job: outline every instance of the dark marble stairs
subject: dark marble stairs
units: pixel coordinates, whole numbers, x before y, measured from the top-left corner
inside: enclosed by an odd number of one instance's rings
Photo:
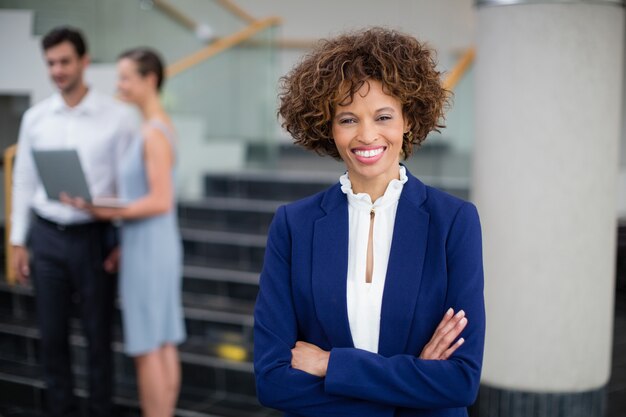
[[[183,286],[183,300],[188,339],[180,348],[183,377],[181,393],[176,415],[196,417],[268,417],[281,415],[259,405],[256,399],[252,361],[252,314],[258,287],[258,276],[262,265],[267,230],[276,209],[283,202],[298,198],[327,187],[330,182],[309,181],[315,185],[302,186],[306,181],[299,180],[296,187],[283,181],[275,187],[267,177],[264,183],[258,183],[259,176],[252,176],[252,182],[228,176],[208,176],[206,182],[208,196],[200,201],[184,201],[179,203],[179,216],[185,255]],[[0,284],[0,416],[41,416],[45,388],[41,373],[39,357],[40,341],[35,319],[33,289],[29,286],[10,286],[2,280]],[[120,313],[117,309],[115,320],[115,402],[118,416],[139,416],[133,364],[122,352]],[[79,397],[86,397],[86,342],[81,332],[78,319],[74,318],[71,324],[71,342],[76,380],[76,392]],[[287,191],[280,194],[283,185]],[[270,190],[266,193],[258,188]]]

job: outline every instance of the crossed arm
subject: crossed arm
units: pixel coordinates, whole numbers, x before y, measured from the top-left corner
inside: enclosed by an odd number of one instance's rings
[[[391,416],[398,407],[429,409],[463,407],[474,402],[479,383],[484,333],[484,308],[482,294],[482,260],[479,222],[475,208],[467,203],[459,211],[449,233],[446,251],[449,261],[447,266],[449,291],[445,301],[446,305],[463,308],[463,312],[448,311],[419,357],[403,354],[387,357],[355,348],[333,348],[330,353],[299,339],[290,278],[291,264],[290,252],[291,241],[285,208],[279,209],[270,230],[260,291],[255,312],[255,369],[259,400],[263,405],[304,416],[364,414],[374,416]],[[465,340],[456,338],[465,330]]]
[[[464,343],[464,339],[458,337],[466,326],[468,321],[463,310],[461,310],[455,314],[453,309],[450,307],[436,329],[431,339],[423,349],[419,356],[420,359],[433,360],[447,360]],[[295,369],[297,369],[318,377],[325,377],[327,372],[328,364],[330,357],[330,351],[325,351],[313,344],[302,341],[297,341],[293,349],[291,349],[292,355],[291,366]]]

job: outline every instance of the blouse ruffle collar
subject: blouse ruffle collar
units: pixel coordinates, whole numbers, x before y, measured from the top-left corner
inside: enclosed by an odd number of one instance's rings
[[[370,210],[373,208],[381,208],[396,203],[399,199],[404,185],[408,180],[405,167],[400,164],[399,171],[400,179],[395,179],[391,180],[386,189],[385,193],[373,203],[372,203],[370,195],[366,193],[361,193],[355,194],[352,189],[352,185],[347,172],[340,177],[341,191],[347,196],[349,205],[356,209]]]

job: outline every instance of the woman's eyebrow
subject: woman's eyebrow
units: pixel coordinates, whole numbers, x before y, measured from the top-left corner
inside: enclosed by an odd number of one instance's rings
[[[383,107],[376,110],[375,113],[386,112],[395,113],[395,109],[392,107]],[[353,112],[343,111],[345,112],[340,112],[335,115],[335,118],[348,115],[352,116],[356,116]]]
[[[351,112],[340,112],[335,115],[335,118],[338,118],[344,116],[355,116],[355,114]]]

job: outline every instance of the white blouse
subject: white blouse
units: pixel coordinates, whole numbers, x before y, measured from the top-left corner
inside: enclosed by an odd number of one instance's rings
[[[380,328],[380,318],[383,294],[397,207],[403,185],[407,182],[406,169],[401,165],[399,171],[400,179],[395,179],[390,182],[384,194],[372,204],[370,196],[364,193],[353,194],[352,187],[347,173],[340,177],[341,190],[347,195],[349,216],[349,237],[348,260],[347,289],[347,307],[350,330],[355,347],[372,352],[377,353]],[[375,213],[373,229],[373,262],[372,283],[366,283],[366,273],[367,251],[371,218],[370,214],[373,209]]]

